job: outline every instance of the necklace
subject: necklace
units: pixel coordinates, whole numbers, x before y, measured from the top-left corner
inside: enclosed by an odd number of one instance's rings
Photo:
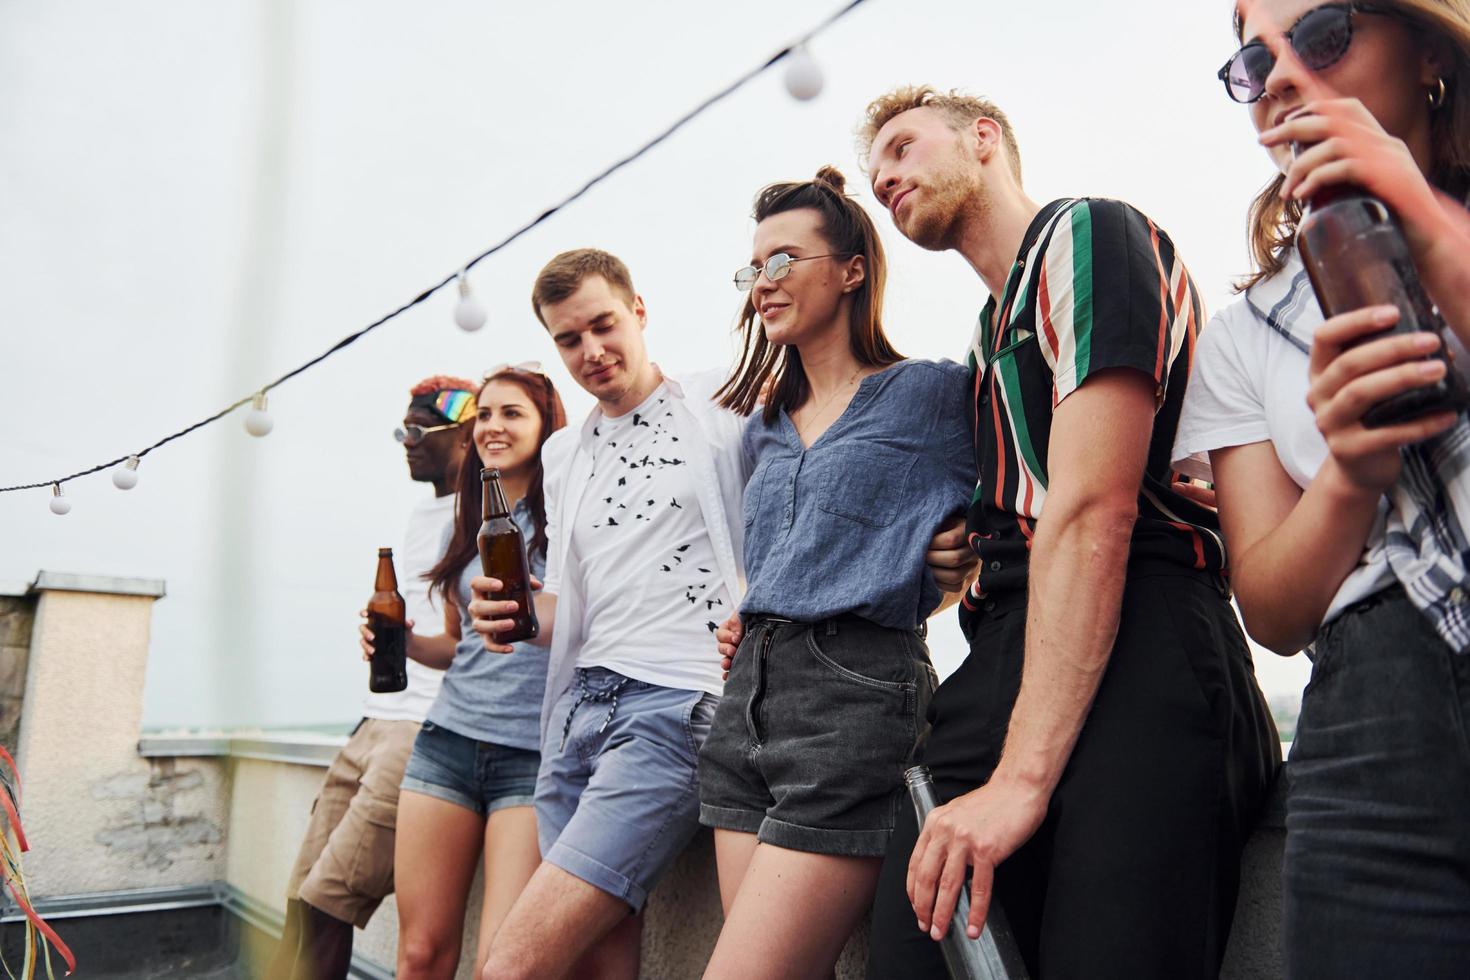
[[[833,401],[837,395],[848,389],[858,377],[863,368],[860,364],[846,382],[836,388],[814,411],[807,419],[805,423],[809,424],[815,419],[821,418],[822,414]],[[803,423],[796,423],[796,427],[799,436],[805,436]]]

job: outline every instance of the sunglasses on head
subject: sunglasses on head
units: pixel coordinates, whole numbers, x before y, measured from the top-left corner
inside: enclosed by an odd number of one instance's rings
[[[1372,4],[1351,2],[1323,4],[1304,13],[1283,35],[1297,58],[1310,71],[1321,71],[1339,61],[1348,50],[1353,36],[1354,16],[1359,13],[1389,15],[1395,12],[1389,8]],[[1242,46],[1225,64],[1218,73],[1230,98],[1239,103],[1252,104],[1264,94],[1266,82],[1276,63],[1276,57],[1258,37]]]
[[[489,369],[483,373],[482,381],[488,381],[494,377],[503,373],[513,373],[531,374],[546,378],[542,363],[538,361],[527,361],[516,364],[503,363]]]

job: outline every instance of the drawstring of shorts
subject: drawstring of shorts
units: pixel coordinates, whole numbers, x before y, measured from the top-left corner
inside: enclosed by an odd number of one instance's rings
[[[606,716],[597,730],[597,734],[602,734],[614,718],[617,708],[619,692],[627,685],[630,679],[623,676],[611,687],[603,691],[595,692],[589,690],[586,683],[586,673],[578,670],[579,695],[570,710],[565,722],[558,751],[564,751],[574,715],[582,704],[588,702],[598,703],[610,702],[610,708]]]

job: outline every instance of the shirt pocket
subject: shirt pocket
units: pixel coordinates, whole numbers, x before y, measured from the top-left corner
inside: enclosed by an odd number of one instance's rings
[[[762,490],[770,464],[764,463],[758,465],[752,473],[744,488],[742,505],[744,524],[748,530],[759,516]]]
[[[877,445],[867,444],[835,447],[828,451],[824,460],[817,498],[818,507],[824,512],[875,528],[887,527],[894,522],[907,492],[911,473],[917,458],[917,453]]]

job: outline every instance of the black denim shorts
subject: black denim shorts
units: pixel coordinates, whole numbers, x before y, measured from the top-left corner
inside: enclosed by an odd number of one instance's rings
[[[912,760],[929,702],[937,683],[927,648],[917,631],[885,628],[853,615],[812,624],[766,617],[750,617],[699,761],[700,822],[707,826],[758,834],[759,840],[789,849],[843,856],[881,856],[885,851],[902,798],[902,773]]]

